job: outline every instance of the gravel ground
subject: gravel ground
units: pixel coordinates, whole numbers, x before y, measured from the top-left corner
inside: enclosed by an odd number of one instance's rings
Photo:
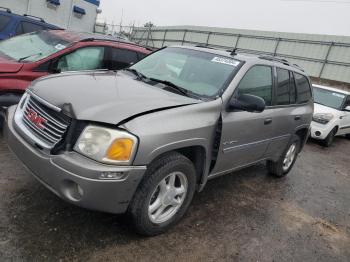
[[[7,148],[2,138],[0,138],[0,261],[175,261],[346,261],[350,260],[350,141],[343,138],[337,138],[333,146],[326,149],[313,142],[308,142],[290,175],[283,179],[275,179],[269,176],[264,165],[259,165],[210,181],[203,192],[196,195],[188,213],[178,226],[163,235],[151,238],[140,237],[134,233],[125,217],[89,211],[68,204],[56,197],[32,178]]]

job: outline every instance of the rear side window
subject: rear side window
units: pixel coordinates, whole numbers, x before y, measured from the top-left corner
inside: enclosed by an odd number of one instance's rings
[[[300,103],[304,103],[308,102],[311,98],[312,97],[311,92],[311,88],[308,79],[304,76],[300,74],[296,73],[295,74],[295,80],[297,87],[297,102]]]
[[[277,68],[277,80],[276,101],[276,105],[284,105],[293,104],[297,101],[295,101],[296,95],[295,97],[296,90],[294,89],[296,89],[293,77],[291,72],[287,70],[283,69]]]
[[[23,21],[22,23],[21,21],[17,27],[16,32],[17,35],[33,32],[38,31],[45,29],[43,26],[36,24]]]
[[[141,60],[147,56],[147,54],[142,53],[138,53],[138,57],[140,61]]]
[[[255,66],[250,69],[242,79],[238,86],[238,95],[247,94],[255,95],[264,99],[267,106],[271,106],[272,96],[272,68],[268,66]]]
[[[11,19],[10,17],[6,16],[0,15],[0,31],[3,31],[6,27],[10,21]]]
[[[110,69],[115,70],[117,70],[125,68],[135,63],[139,60],[137,52],[129,50],[116,48],[113,48],[112,51],[112,62],[111,60],[112,68]]]

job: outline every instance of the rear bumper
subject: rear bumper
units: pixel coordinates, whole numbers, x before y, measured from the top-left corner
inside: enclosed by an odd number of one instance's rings
[[[25,166],[30,170],[34,177],[59,197],[75,205],[90,209],[113,213],[124,213],[127,209],[130,202],[146,170],[145,166],[126,167],[105,165],[86,158],[74,152],[66,152],[60,155],[49,155],[36,148],[24,140],[16,130],[13,122],[13,118],[15,107],[10,107],[4,125],[4,135],[9,147]],[[113,174],[118,177],[113,180],[100,179],[103,173],[105,177],[109,174]]]

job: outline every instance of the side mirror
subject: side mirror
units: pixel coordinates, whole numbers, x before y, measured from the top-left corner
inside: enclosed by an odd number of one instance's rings
[[[346,106],[344,109],[344,111],[350,112],[350,106]]]
[[[259,113],[264,111],[265,109],[265,100],[260,97],[252,95],[246,94],[242,94],[244,95],[240,95],[237,97],[232,97],[230,101],[229,100],[229,105],[228,109],[231,111],[232,110],[241,110],[249,112],[254,112]]]

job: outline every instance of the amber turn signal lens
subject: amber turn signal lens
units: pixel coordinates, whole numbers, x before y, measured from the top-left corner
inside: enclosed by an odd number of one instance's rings
[[[134,143],[132,139],[124,138],[122,139],[116,139],[112,144],[107,151],[106,158],[117,161],[126,161],[130,160],[131,155]]]

